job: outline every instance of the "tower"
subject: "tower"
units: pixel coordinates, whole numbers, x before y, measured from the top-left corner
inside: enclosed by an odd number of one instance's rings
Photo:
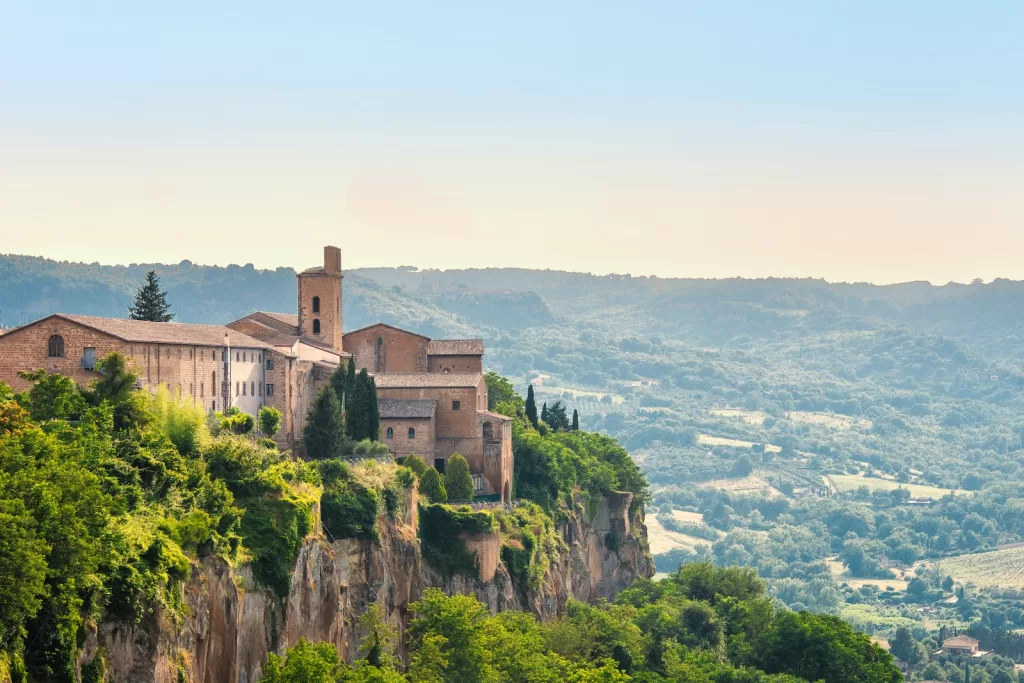
[[[329,346],[338,352],[342,352],[342,287],[341,252],[339,248],[331,246],[324,246],[324,266],[308,269],[298,274],[298,320],[299,334],[303,337],[313,339]]]

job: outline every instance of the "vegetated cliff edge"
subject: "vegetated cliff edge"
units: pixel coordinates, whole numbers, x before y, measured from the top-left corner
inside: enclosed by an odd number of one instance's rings
[[[523,544],[495,524],[491,530],[457,531],[451,551],[475,554],[474,574],[439,570],[424,559],[415,489],[394,516],[380,514],[378,540],[350,539],[330,540],[318,522],[298,553],[288,594],[280,600],[271,590],[255,585],[249,565],[234,569],[217,556],[197,559],[182,589],[183,608],[174,614],[160,609],[138,627],[116,622],[103,622],[90,629],[80,660],[84,666],[99,656],[105,661],[106,680],[163,683],[251,683],[258,680],[268,652],[282,652],[302,639],[333,643],[346,659],[356,659],[361,635],[358,619],[372,603],[379,601],[400,633],[410,618],[408,607],[429,587],[475,596],[494,612],[512,609],[529,610],[541,618],[550,618],[563,611],[569,599],[588,601],[613,597],[638,577],[651,577],[654,572],[641,511],[630,517],[631,493],[612,493],[597,502],[577,497],[545,541],[547,562],[528,579],[522,565],[509,568]],[[478,515],[482,514],[428,506],[444,514]]]

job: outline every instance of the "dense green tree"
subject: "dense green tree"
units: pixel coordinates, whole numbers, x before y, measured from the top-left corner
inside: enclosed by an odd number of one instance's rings
[[[284,658],[273,653],[269,653],[259,683],[337,683],[341,674],[341,665],[337,650],[329,643],[311,643],[301,638],[298,644],[288,650]]]
[[[431,503],[445,503],[448,499],[448,495],[443,481],[441,476],[435,468],[428,466],[425,473],[420,477],[419,488],[420,493],[426,496]]]
[[[410,649],[415,655],[428,635],[439,636],[442,640],[432,641],[439,646],[440,653],[448,664],[444,667],[445,680],[463,683],[482,683],[498,679],[491,662],[491,653],[488,647],[486,626],[489,615],[487,608],[473,597],[460,595],[448,597],[436,588],[427,588],[420,600],[410,605],[410,611],[415,615],[409,624]]]
[[[304,430],[304,444],[308,456],[315,459],[327,459],[341,457],[345,440],[345,426],[342,418],[340,404],[332,387],[328,384],[318,394],[309,412]]]
[[[536,429],[538,425],[538,416],[533,386],[531,383],[528,387],[527,397],[525,403],[525,414],[531,425]]]
[[[544,420],[550,427],[553,431],[565,431],[570,429],[570,423],[567,414],[567,407],[560,401],[556,401],[551,407],[547,409],[547,416]]]
[[[541,416],[541,421],[548,425],[549,420],[549,416],[547,404],[545,401],[542,405]]]
[[[346,427],[349,438],[355,441],[370,439],[376,441],[379,437],[379,415],[378,402],[375,383],[364,367],[355,377],[354,384],[345,408]]]
[[[515,410],[522,410],[524,407],[524,402],[522,398],[515,390],[514,386],[504,377],[494,372],[487,372],[485,375],[488,391],[488,410],[495,410],[499,404],[508,404]]]
[[[265,406],[259,410],[258,417],[259,430],[264,436],[272,437],[279,431],[282,416],[280,410],[271,406]]]
[[[129,309],[129,318],[135,320],[158,322],[169,322],[174,316],[167,301],[166,294],[160,290],[158,277],[153,270],[147,272],[145,283],[137,291],[133,304]]]
[[[579,431],[579,417],[578,410],[574,408],[572,418],[571,431]]]
[[[902,626],[897,628],[895,634],[890,640],[890,652],[895,656],[915,667],[925,661],[927,654],[923,647],[913,635],[908,627]]]
[[[462,455],[456,453],[449,458],[446,465],[444,479],[444,486],[447,492],[448,500],[454,503],[472,501],[474,489],[472,477],[468,463]]]

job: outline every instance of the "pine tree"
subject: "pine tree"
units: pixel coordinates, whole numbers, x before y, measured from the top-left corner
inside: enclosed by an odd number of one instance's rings
[[[128,310],[130,319],[135,320],[158,322],[169,322],[174,316],[166,299],[166,293],[160,291],[159,284],[159,279],[154,271],[149,271],[146,275],[146,280],[144,285],[138,289],[133,304]]]
[[[571,429],[573,431],[579,431],[579,419],[578,410],[574,409],[572,418]]]
[[[528,388],[527,397],[525,407],[525,412],[528,419],[535,429],[538,425],[538,419],[534,391],[531,383]]]
[[[323,388],[315,400],[310,410],[304,430],[304,443],[308,456],[315,459],[324,459],[341,457],[345,434],[345,428],[342,420],[340,404],[332,387],[328,385]]]
[[[451,456],[448,460],[444,477],[444,485],[450,502],[470,502],[473,497],[474,486],[468,463],[464,457],[457,453]]]

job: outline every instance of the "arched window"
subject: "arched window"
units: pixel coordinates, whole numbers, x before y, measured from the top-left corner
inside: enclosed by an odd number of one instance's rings
[[[415,428],[411,427],[408,430],[408,439],[411,439],[409,440],[415,439]]]
[[[321,327],[319,319],[315,319],[313,322],[313,333],[316,334],[320,334],[321,328]]]
[[[485,422],[482,426],[482,436],[485,441],[489,441],[493,439],[493,425],[489,422]]]
[[[386,430],[386,438],[388,439],[392,439],[393,437],[393,428],[389,427]]]
[[[320,313],[320,298],[316,296],[312,300],[312,313]]]
[[[65,357],[64,344],[64,340],[62,336],[58,335],[52,335],[48,341],[48,357]]]

